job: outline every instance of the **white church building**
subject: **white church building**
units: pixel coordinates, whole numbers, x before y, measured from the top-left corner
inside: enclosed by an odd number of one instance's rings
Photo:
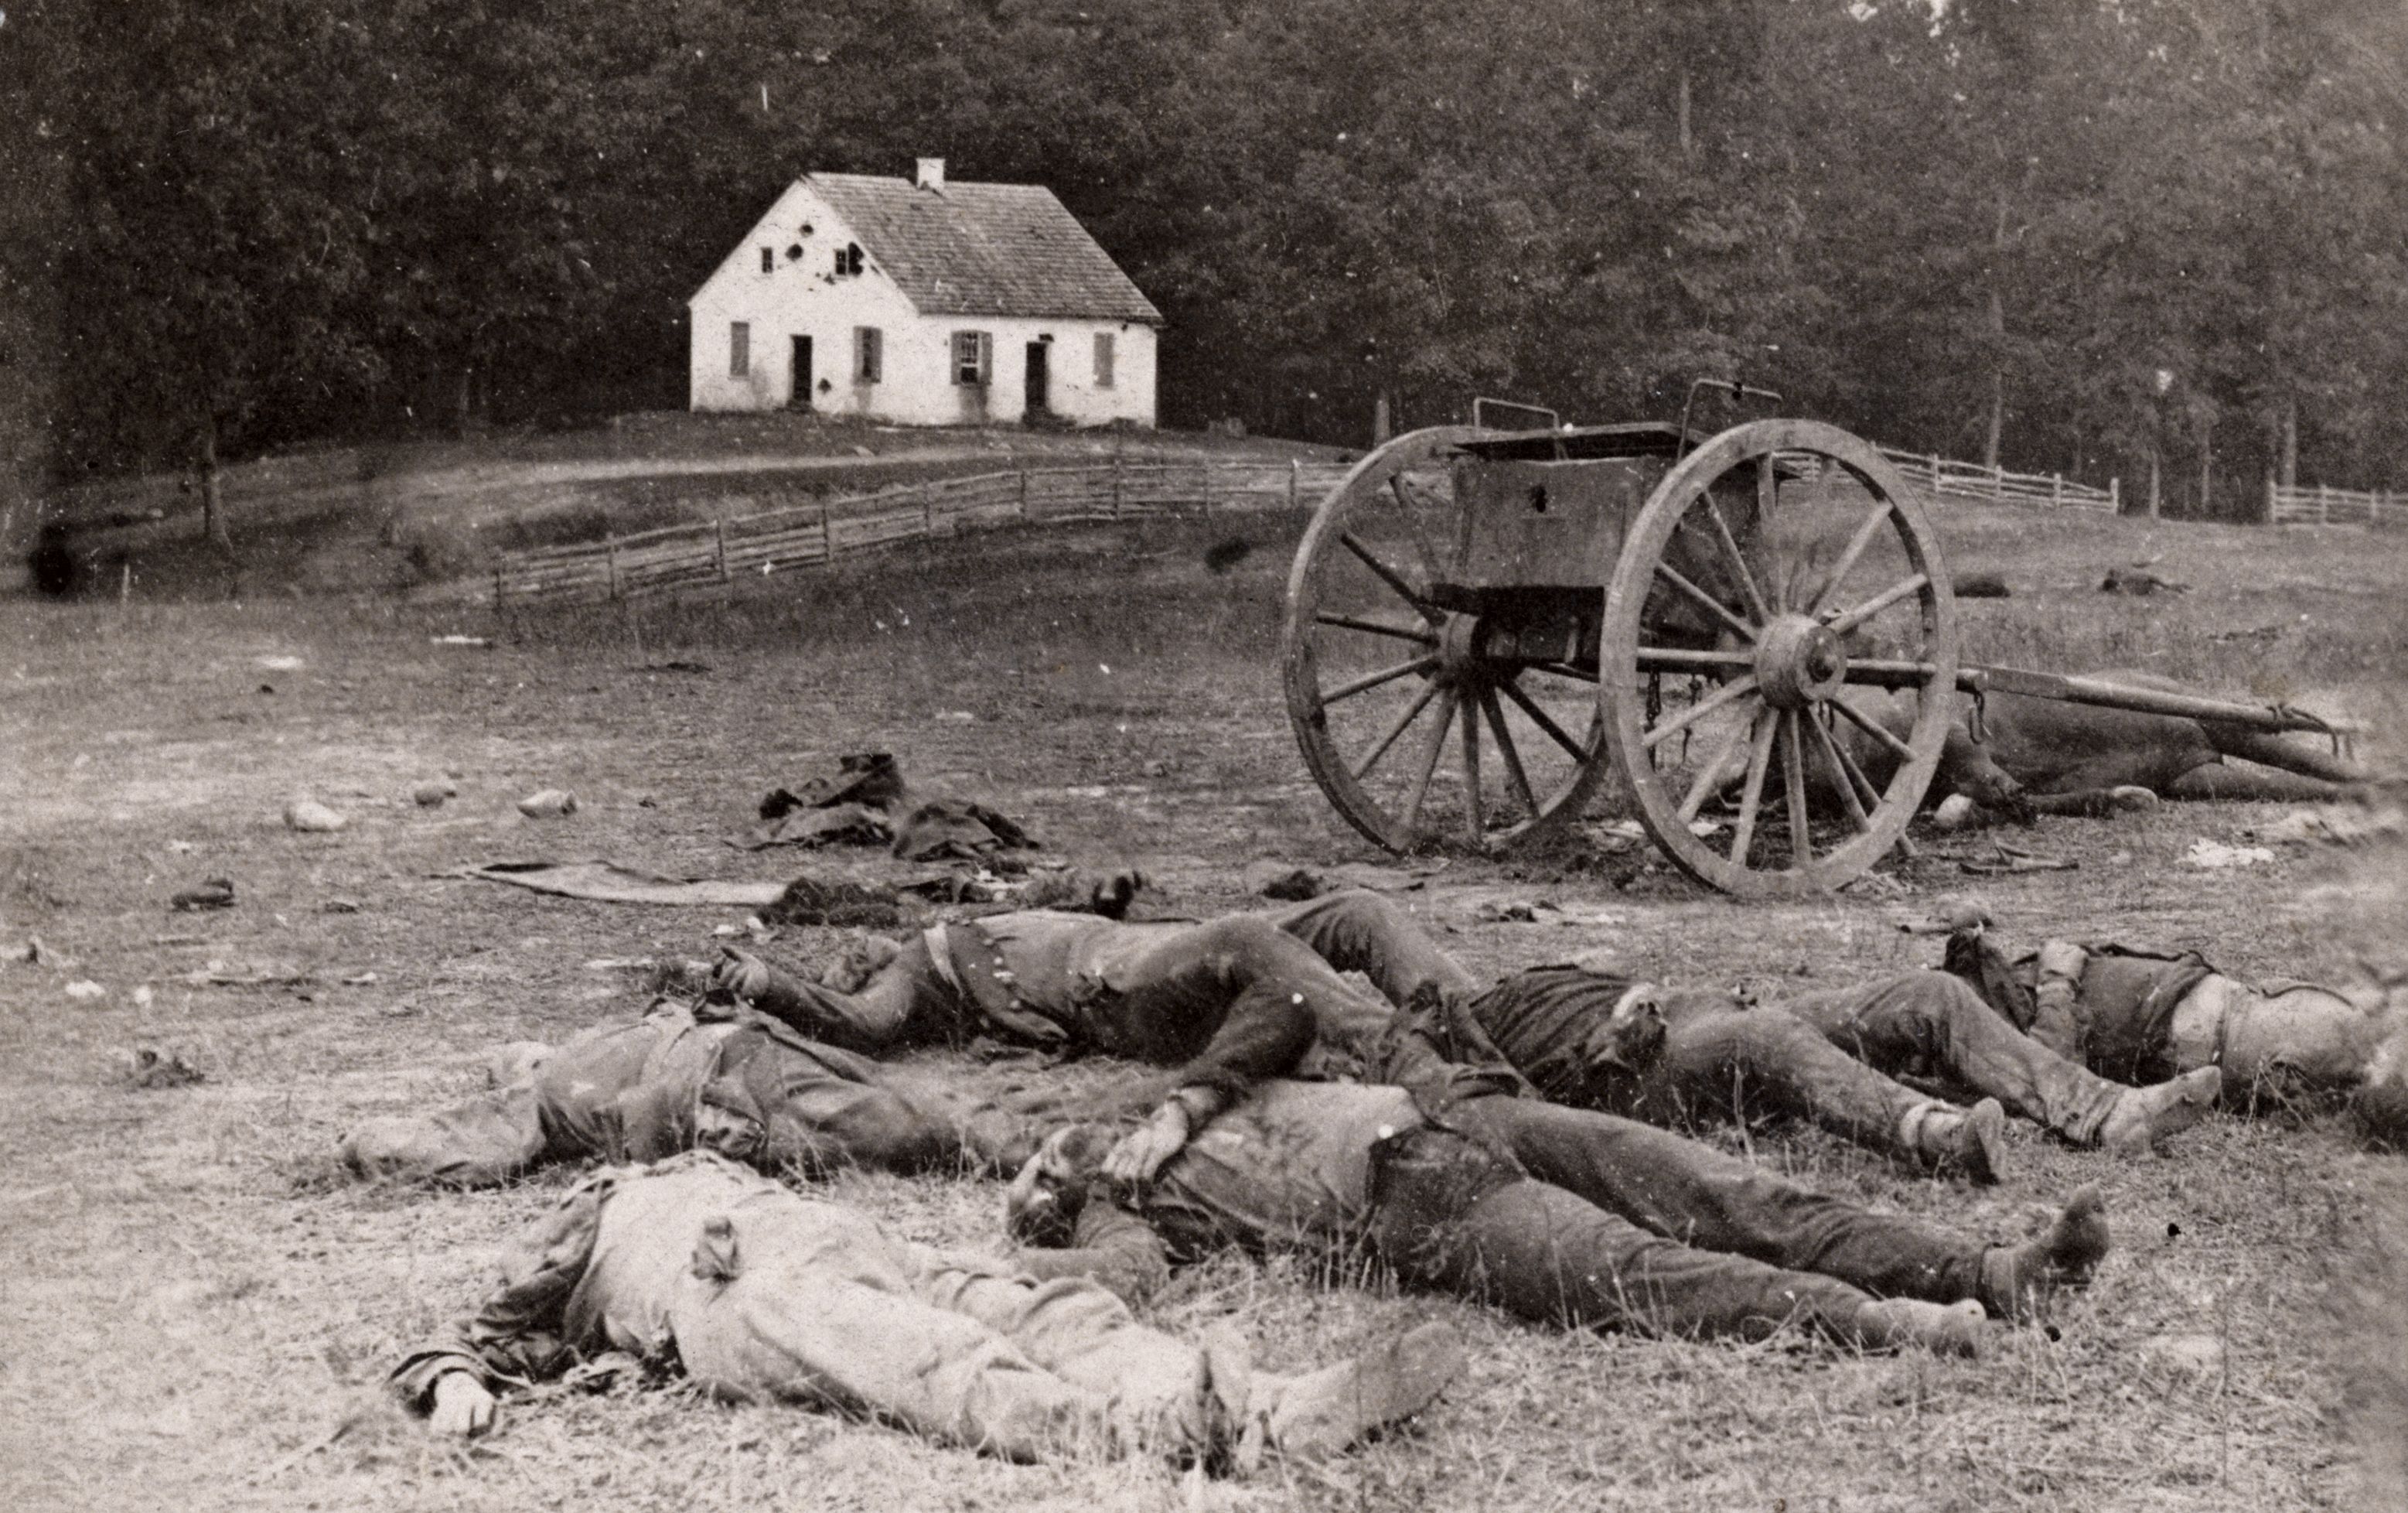
[[[695,411],[803,410],[910,425],[1010,424],[1045,414],[1076,424],[1155,423],[1155,350],[1160,313],[1048,190],[1038,186],[946,182],[942,159],[919,159],[915,180],[813,172],[793,183],[691,298],[690,408]]]

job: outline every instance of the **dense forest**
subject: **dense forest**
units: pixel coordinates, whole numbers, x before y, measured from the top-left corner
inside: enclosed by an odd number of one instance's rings
[[[1674,413],[1691,375],[1738,376],[1887,443],[2137,485],[2158,456],[2172,510],[2233,513],[2272,472],[2341,484],[2402,482],[2408,379],[2408,27],[2400,0],[4,0],[0,89],[13,118],[0,183],[0,267],[15,332],[0,358],[35,371],[55,475],[483,423],[545,422],[683,402],[683,300],[787,180],[809,169],[908,174],[913,155],[945,156],[953,177],[1050,185],[1166,312],[1162,414],[1173,425],[1235,416],[1257,431],[1360,443],[1383,396],[1405,425],[1455,418],[1474,393],[1534,399],[1590,420]]]

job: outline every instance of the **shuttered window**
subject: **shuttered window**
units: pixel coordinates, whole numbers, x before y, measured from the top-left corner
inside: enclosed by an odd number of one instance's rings
[[[866,383],[880,382],[882,377],[882,332],[878,328],[863,326],[855,328],[855,353],[854,374],[856,382]]]
[[[747,322],[733,322],[730,326],[729,357],[729,373],[731,377],[741,378],[748,377],[750,369],[750,327]]]
[[[1114,387],[1115,350],[1113,334],[1107,332],[1096,333],[1094,340],[1095,386],[1099,389],[1111,389]]]

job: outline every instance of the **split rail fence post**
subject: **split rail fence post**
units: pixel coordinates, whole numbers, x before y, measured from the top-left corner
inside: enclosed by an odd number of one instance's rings
[[[924,491],[923,498],[924,506],[924,537],[933,539],[935,533],[934,488],[931,486]]]
[[[606,566],[608,596],[613,601],[621,597],[618,563],[618,544],[614,535],[606,538]]]
[[[724,519],[714,519],[715,565],[719,580],[724,584],[730,582],[730,575],[727,564],[724,536]]]
[[[505,598],[505,569],[497,563],[494,570],[494,610],[497,615],[503,613]]]
[[[1211,514],[1212,499],[1212,472],[1214,465],[1208,457],[1203,466],[1202,504],[1204,517],[1209,520]]]
[[[1111,493],[1112,517],[1116,522],[1122,518],[1123,486],[1123,457],[1117,451],[1113,457],[1111,472]]]
[[[1300,464],[1297,459],[1292,457],[1290,461],[1287,496],[1289,508],[1293,511],[1298,505]]]
[[[824,563],[832,563],[835,556],[834,545],[828,500],[825,495],[822,495],[819,500],[819,513],[823,535],[823,548],[821,560]]]
[[[1018,472],[1018,513],[1025,520],[1028,517],[1029,470],[1025,467]]]
[[[2319,483],[2318,488],[2319,524],[2330,524],[2330,510],[2329,486]]]
[[[2120,475],[2112,477],[2108,492],[2110,506],[2110,513],[2120,516]]]
[[[2064,480],[2061,473],[2052,474],[2052,508],[2062,508],[2064,501]]]

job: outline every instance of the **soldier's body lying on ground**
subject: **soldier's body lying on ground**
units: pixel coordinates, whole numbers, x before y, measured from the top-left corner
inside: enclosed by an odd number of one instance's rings
[[[343,1136],[338,1152],[346,1166],[362,1174],[464,1187],[497,1186],[553,1161],[644,1161],[699,1146],[768,1172],[810,1176],[848,1165],[896,1172],[976,1171],[1009,1176],[1034,1148],[1038,1129],[1025,1117],[991,1101],[966,1096],[923,1069],[893,1066],[806,1039],[786,1026],[750,1009],[662,1000],[638,1018],[598,1025],[556,1048],[528,1042],[501,1047],[491,1059],[491,1090],[439,1109],[366,1120]]]
[[[1928,796],[1932,804],[1960,793],[1986,809],[2022,819],[2035,814],[2104,815],[2165,798],[2310,801],[2339,798],[2374,780],[2372,771],[2335,754],[2329,741],[2310,735],[2270,733],[2226,722],[2155,713],[2000,692],[1985,699],[1978,741],[1966,718],[1950,730]],[[1834,729],[1877,787],[1885,787],[1898,764],[1891,749],[1842,720]],[[1850,694],[1851,702],[1901,739],[1911,731],[1916,709],[1914,694]],[[2101,682],[2168,693],[2196,693],[2158,675],[2128,669],[2087,674]]]
[[[1062,1248],[1060,1263],[1130,1289],[1218,1246],[1298,1250],[1354,1277],[1374,1259],[1407,1283],[1493,1304],[1531,1321],[1570,1328],[1622,1328],[1654,1335],[1763,1337],[1786,1325],[1842,1346],[1880,1349],[1914,1344],[1961,1354],[1979,1350],[1985,1312],[2017,1319],[2040,1316],[2058,1289],[2085,1284],[2110,1244],[2097,1190],[2078,1192],[2044,1236],[2020,1246],[1989,1246],[1928,1221],[1852,1205],[1651,1126],[1503,1093],[1461,1078],[1408,1091],[1393,1086],[1268,1081],[1204,1126],[1143,1183],[1121,1183],[1101,1170],[1117,1132],[1093,1124],[1057,1131],[1012,1184],[1007,1213],[1015,1239]]]
[[[1045,1045],[1094,1048],[1181,1066],[1172,1080],[1202,1109],[1262,1078],[1297,1070],[1354,1072],[1397,1055],[1514,1064],[1554,1099],[1674,1126],[1728,1112],[1734,1085],[1759,1109],[1793,1113],[1889,1154],[1986,1180],[1999,1174],[1998,1110],[1965,1110],[1897,1083],[1879,1065],[1955,1076],[2078,1142],[2140,1150],[2191,1122],[2213,1097],[2205,1076],[2146,1090],[2115,1087],[2017,1035],[1961,984],[1940,973],[1912,973],[1848,993],[1800,1000],[1799,1016],[1743,1010],[1725,993],[1674,992],[1567,967],[1535,968],[1484,989],[1399,910],[1374,894],[1345,890],[1283,908],[1197,924],[1131,923],[1033,913],[994,916],[912,938],[884,962],[815,984],[736,952],[721,974],[727,986],[809,1033],[867,1048],[994,1030]],[[1414,1005],[1430,1037],[1397,1035],[1398,1005]],[[1427,1071],[1406,1063],[1402,1081]]]
[[[1224,1341],[1202,1348],[1136,1322],[1122,1300],[1101,1285],[1074,1276],[1040,1281],[1006,1261],[940,1252],[896,1236],[858,1208],[808,1198],[706,1152],[643,1166],[591,1175],[506,1252],[502,1284],[455,1333],[408,1355],[393,1376],[396,1391],[445,1433],[474,1434],[494,1422],[496,1386],[551,1376],[576,1366],[679,1373],[724,1399],[789,1402],[875,1418],[949,1442],[1019,1460],[1096,1453],[1241,1465],[1261,1448],[1309,1455],[1338,1451],[1373,1429],[1422,1410],[1461,1368],[1461,1343],[1444,1324],[1426,1325],[1364,1357],[1298,1378],[1249,1370],[1242,1346]]]
[[[2013,956],[1991,937],[1978,910],[1963,910],[1955,917],[1944,958],[1945,970],[1969,984],[1985,1002],[2043,1046],[2106,1077],[2136,1079],[2186,1075],[2210,1067],[2219,1072],[2224,1106],[2245,1111],[2345,1103],[2365,1137],[2377,1145],[2408,1147],[2408,1024],[2358,1004],[2339,991],[2310,984],[2284,981],[2255,988],[2217,971],[2197,952],[2155,953],[2118,944],[2050,941],[2031,952]]]

